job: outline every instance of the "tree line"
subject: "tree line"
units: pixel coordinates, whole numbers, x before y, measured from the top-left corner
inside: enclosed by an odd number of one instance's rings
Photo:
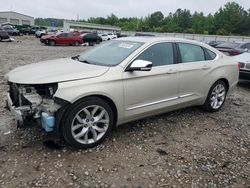
[[[122,28],[124,31],[159,32],[184,33],[199,34],[205,34],[228,35],[250,35],[250,9],[246,10],[236,2],[228,2],[216,12],[213,14],[204,15],[204,13],[200,12],[195,12],[192,14],[190,10],[184,9],[178,9],[173,13],[171,12],[166,16],[160,11],[155,12],[152,14],[145,17],[138,18],[134,17],[126,18],[118,18],[116,15],[112,14],[106,17],[92,17],[87,20],[78,20],[80,21],[99,24],[118,26]],[[40,21],[45,19],[38,18],[34,21],[37,25],[41,25]]]

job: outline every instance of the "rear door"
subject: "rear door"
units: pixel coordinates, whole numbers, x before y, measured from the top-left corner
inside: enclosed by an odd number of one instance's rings
[[[179,103],[195,101],[203,97],[204,97],[204,87],[208,87],[207,83],[211,74],[210,73],[211,69],[212,71],[213,62],[210,60],[216,57],[216,54],[198,45],[194,44],[187,43],[183,43],[179,42],[177,45],[179,50],[180,60],[181,61],[180,65],[180,69],[179,94]]]
[[[67,33],[67,35],[65,39],[65,44],[68,44],[69,45],[74,43],[75,42],[75,38],[73,33]]]
[[[137,59],[149,61],[153,63],[152,71],[144,71],[124,72],[123,77],[124,90],[125,114],[126,119],[135,119],[141,116],[151,114],[155,112],[160,111],[167,107],[174,106],[177,104],[178,92],[178,66],[175,62],[174,54],[175,50],[173,44],[168,42],[161,43],[155,44],[149,47],[136,58]]]

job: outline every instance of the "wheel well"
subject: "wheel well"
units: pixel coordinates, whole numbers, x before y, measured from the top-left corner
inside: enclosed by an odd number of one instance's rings
[[[118,114],[116,106],[114,102],[108,97],[101,95],[89,95],[91,96],[87,96],[82,98],[75,102],[76,103],[86,98],[93,97],[97,97],[107,102],[110,106],[114,114],[115,120],[115,125],[117,122]]]
[[[227,79],[223,78],[219,80],[223,81],[225,84],[228,92],[229,88],[229,83]]]
[[[61,136],[62,130],[62,122],[64,118],[67,118],[67,113],[66,115],[67,110],[71,108],[73,103],[74,104],[75,104],[86,98],[93,97],[97,97],[107,102],[110,106],[114,114],[115,122],[115,126],[117,122],[118,114],[117,109],[115,103],[109,98],[105,96],[101,95],[91,95],[82,98],[71,104],[67,105],[60,109],[59,110],[56,114],[57,118],[56,127],[56,134],[57,132],[58,136]]]

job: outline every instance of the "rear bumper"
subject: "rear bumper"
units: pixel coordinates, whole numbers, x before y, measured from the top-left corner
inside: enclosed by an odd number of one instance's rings
[[[244,70],[240,70],[239,78],[243,80],[250,80],[250,71]]]

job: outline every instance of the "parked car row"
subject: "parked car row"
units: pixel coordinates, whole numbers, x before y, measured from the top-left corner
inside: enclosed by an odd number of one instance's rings
[[[22,25],[14,25],[16,26],[11,26],[13,27],[19,31],[20,33],[20,35],[35,35],[35,32],[40,29],[47,29],[44,27],[38,26]]]
[[[57,34],[53,35],[43,35],[40,40],[40,42],[50,46],[61,45],[71,45],[78,46],[84,43],[88,43],[90,46],[101,43],[103,41],[101,37],[94,33],[90,33],[72,32],[58,32]]]

